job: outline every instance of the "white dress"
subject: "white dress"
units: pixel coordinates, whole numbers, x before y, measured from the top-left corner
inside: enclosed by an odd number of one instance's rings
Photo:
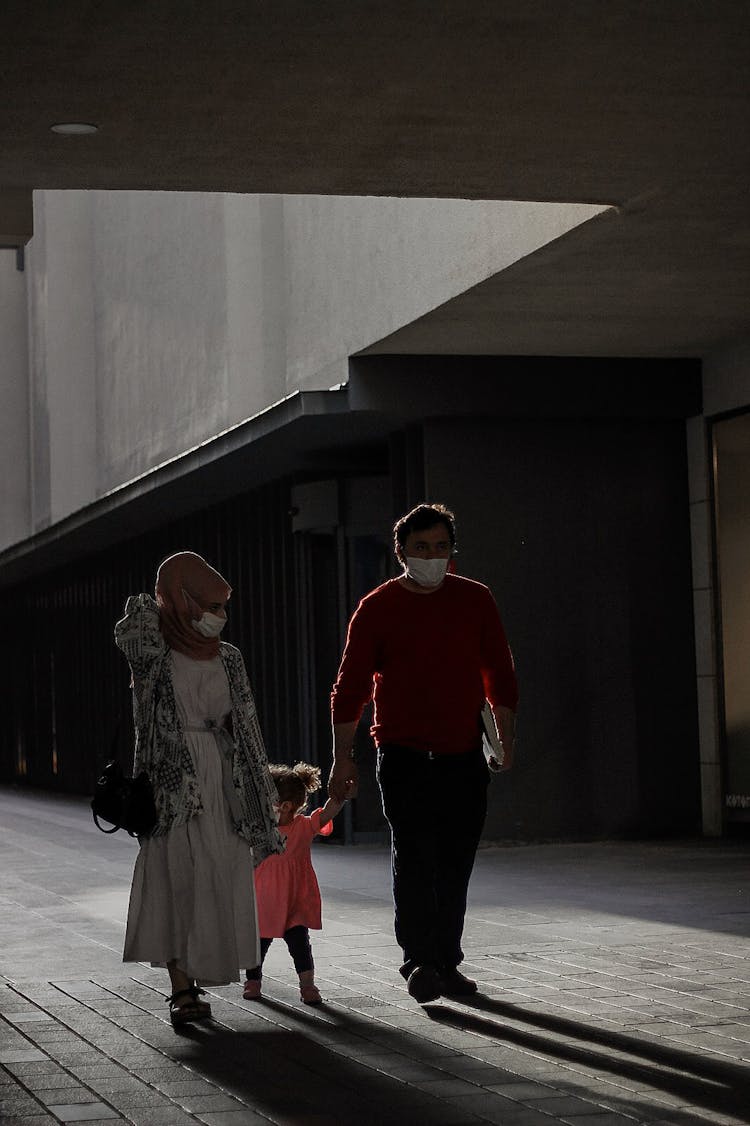
[[[130,898],[123,961],[147,961],[158,967],[175,958],[179,968],[202,985],[220,985],[239,980],[241,968],[256,966],[260,961],[254,887],[253,848],[233,831],[225,790],[225,761],[217,737],[210,729],[211,724],[221,727],[231,710],[229,686],[220,657],[200,662],[173,651],[171,655],[174,688],[179,716],[196,770],[204,811],[161,836],[143,840],[136,862]]]

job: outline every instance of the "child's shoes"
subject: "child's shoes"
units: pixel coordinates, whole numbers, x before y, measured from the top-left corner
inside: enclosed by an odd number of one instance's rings
[[[301,1000],[305,1003],[311,1005],[315,1005],[322,1004],[322,997],[317,987],[314,985],[301,986],[300,991]]]
[[[313,970],[305,971],[299,975],[300,981],[300,997],[303,1002],[310,1005],[317,1005],[322,1003],[322,997],[314,982]]]
[[[262,984],[260,979],[246,979],[243,991],[243,999],[250,1000],[260,999],[261,993]]]

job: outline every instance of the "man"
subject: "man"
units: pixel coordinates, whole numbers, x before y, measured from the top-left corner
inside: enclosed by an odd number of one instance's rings
[[[357,769],[352,750],[358,721],[368,700],[374,699],[373,736],[377,746],[377,775],[385,816],[391,828],[395,936],[404,953],[401,971],[411,995],[421,1004],[446,996],[474,994],[478,986],[458,970],[469,880],[486,813],[488,770],[481,746],[480,715],[485,699],[489,700],[503,747],[502,770],[512,766],[518,692],[512,658],[495,600],[486,585],[447,572],[456,544],[454,515],[445,506],[421,504],[397,521],[394,527],[394,549],[404,571],[363,598],[350,620],[344,653],[331,697],[335,756],[329,779],[329,793],[339,801],[346,786],[357,785]]]

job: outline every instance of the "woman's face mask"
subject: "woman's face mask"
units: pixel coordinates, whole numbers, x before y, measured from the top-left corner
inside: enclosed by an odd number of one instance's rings
[[[203,636],[207,638],[215,638],[220,635],[226,623],[226,616],[221,617],[205,610],[200,619],[192,621],[192,627]]]

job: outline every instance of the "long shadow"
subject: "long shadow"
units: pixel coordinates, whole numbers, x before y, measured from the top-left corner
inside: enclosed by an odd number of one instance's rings
[[[235,1031],[219,1025],[193,1026],[188,1036],[203,1048],[190,1062],[194,1069],[260,1111],[302,1122],[329,1113],[340,1126],[380,1126],[413,1118],[430,1122],[430,1108],[441,1107],[440,1120],[444,1121],[446,1102],[357,1061],[357,1047],[378,1045],[385,1052],[400,1052],[406,1061],[436,1067],[436,1076],[451,1077],[449,1068],[442,1071],[433,1051],[423,1052],[427,1038],[363,1018],[330,1003],[322,1009],[342,1038],[345,1054],[310,1038],[304,1030]],[[729,1113],[744,1112],[748,1105],[748,1072],[741,1067],[706,1061],[694,1053],[665,1050],[624,1035],[611,1034],[561,1018],[545,1018],[500,1002],[478,997],[471,1000],[475,1009],[549,1025],[549,1031],[598,1041],[603,1046],[651,1057],[670,1071],[620,1058],[614,1060],[593,1049],[562,1043],[542,1034],[517,1029],[473,1012],[440,1005],[424,1006],[424,1014],[437,1023],[462,1029],[635,1080],[677,1095],[688,1105],[680,1108],[680,1122],[706,1126],[698,1108]],[[665,1106],[650,1102],[647,1093],[623,1091],[618,1106],[637,1105],[641,1114],[649,1108],[654,1118],[665,1117]],[[485,1076],[476,1093],[497,1098],[499,1105],[508,1105],[506,1120],[512,1123],[514,1112],[498,1090],[486,1090],[494,1082]],[[454,1105],[455,1116],[445,1120],[457,1125],[480,1121],[469,1109]],[[291,1016],[289,1005],[264,997],[264,1008]],[[498,1064],[496,1084],[518,1081]],[[694,1073],[703,1065],[703,1076]],[[523,1114],[521,1103],[514,1108]]]
[[[173,1057],[187,1062],[195,1073],[211,1081],[252,1109],[274,1121],[345,1126],[380,1126],[403,1121],[430,1121],[432,1110],[444,1121],[443,1101],[399,1080],[357,1062],[355,1042],[349,1056],[311,1038],[304,1031],[272,1027],[235,1030],[215,1021],[201,1025],[187,1026],[180,1031],[180,1040],[190,1042],[193,1049],[186,1059],[178,1050]],[[450,1120],[454,1125],[479,1122],[475,1116],[458,1109]],[[270,1007],[289,1014],[289,1007],[271,1002]]]
[[[446,1005],[424,1007],[425,1011],[433,1021],[473,1032],[615,1075],[644,1082],[651,1086],[679,1096],[695,1106],[715,1111],[744,1112],[750,1108],[750,1069],[742,1065],[622,1033],[604,1029],[576,1020],[526,1009],[521,1006],[480,995],[461,999],[467,1008],[490,1014],[495,1017],[524,1021],[546,1032],[589,1042],[589,1046],[566,1043],[536,1031],[528,1030]],[[611,1055],[596,1048],[611,1049],[617,1054]],[[624,1053],[637,1059],[624,1058]]]
[[[737,1114],[748,1107],[748,1069],[600,1029],[566,1018],[543,1014],[481,995],[470,999],[474,1009],[440,1004],[423,1007],[424,1032],[389,1025],[390,1005],[383,1003],[363,1015],[333,1000],[314,1011],[266,996],[256,1005],[215,1006],[215,1021],[186,1026],[173,1036],[153,1027],[151,1007],[142,1007],[132,988],[99,988],[137,1009],[146,1020],[135,1033],[143,1046],[203,1077],[240,1102],[233,1109],[248,1108],[269,1119],[307,1126],[390,1126],[408,1121],[441,1122],[442,1126],[470,1126],[497,1112],[506,1123],[526,1113],[523,1102],[503,1093],[503,1086],[517,1084],[522,1075],[498,1061],[484,1060],[480,1072],[462,1067],[462,1060],[483,1057],[482,1048],[494,1040],[518,1045],[539,1055],[577,1062],[591,1069],[628,1076],[679,1096],[682,1126],[706,1126],[699,1107]],[[654,1121],[668,1118],[668,1108],[650,1098],[647,1091],[623,1089],[605,1101],[606,1108]],[[430,1036],[429,1020],[480,1035],[475,1053]],[[580,1073],[575,1078],[580,1091],[571,1090],[572,1083],[542,1082],[535,1109],[546,1085],[551,1099],[562,1091],[598,1103],[596,1086]],[[153,1067],[153,1085],[160,1091],[164,1065],[133,1053],[129,1064],[146,1083]],[[128,1031],[127,1014],[109,1017],[106,1008],[84,999],[78,1002]],[[606,1056],[597,1046],[655,1061],[657,1065]],[[504,1017],[537,1025],[540,1031],[520,1029],[498,1019]],[[146,999],[156,991],[153,984],[133,979],[133,985],[146,991]],[[590,1041],[588,1046],[559,1042],[561,1036]],[[431,1081],[456,1080],[453,1091],[442,1083],[432,1090]],[[173,1096],[189,1112],[190,1097]],[[481,1100],[477,1115],[473,1111],[472,1091]],[[205,1095],[196,1095],[206,1113]]]

